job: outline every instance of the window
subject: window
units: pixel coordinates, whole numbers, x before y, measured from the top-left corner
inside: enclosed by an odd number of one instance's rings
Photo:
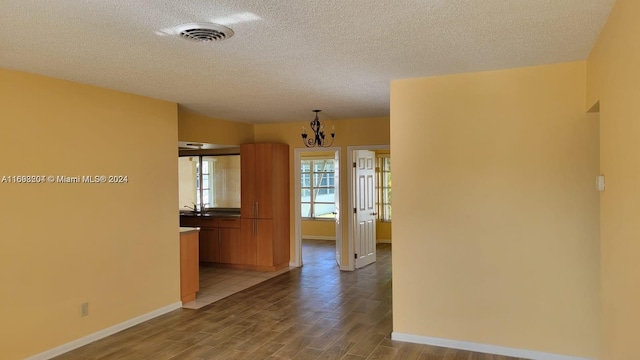
[[[335,219],[335,186],[334,159],[330,158],[315,158],[311,159],[303,159],[301,162],[301,214],[303,218],[319,219]]]
[[[213,175],[215,171],[215,158],[208,156],[210,157],[201,157],[201,161],[197,163],[196,168],[197,177],[196,180],[196,186],[197,204],[202,204],[206,208],[216,207],[214,186],[215,178]],[[200,194],[202,194],[202,201],[200,198]]]
[[[391,159],[389,154],[379,154],[377,157],[377,166],[376,170],[378,174],[377,188],[378,194],[377,198],[378,202],[377,204],[378,210],[378,219],[381,221],[390,222],[392,217],[391,198]]]
[[[240,155],[222,155],[200,156],[179,156],[179,205],[182,210],[195,204],[198,209],[215,208],[240,208],[241,195],[240,190]]]

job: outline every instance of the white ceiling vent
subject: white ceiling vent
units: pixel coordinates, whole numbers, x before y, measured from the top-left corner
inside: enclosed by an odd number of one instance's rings
[[[177,26],[174,29],[177,34],[182,37],[193,41],[204,42],[212,42],[225,40],[233,36],[234,32],[230,29],[221,25],[210,23],[190,23]]]

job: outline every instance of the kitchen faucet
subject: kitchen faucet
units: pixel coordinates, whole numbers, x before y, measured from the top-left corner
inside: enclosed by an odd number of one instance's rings
[[[198,206],[194,203],[192,203],[193,205],[193,207],[191,207],[187,205],[184,206],[184,207],[193,211],[194,212],[198,212],[197,207]]]

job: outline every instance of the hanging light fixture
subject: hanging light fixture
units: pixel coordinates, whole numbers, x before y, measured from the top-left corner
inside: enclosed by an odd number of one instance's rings
[[[308,136],[306,128],[303,125],[301,137],[306,147],[328,147],[332,146],[335,136],[334,128],[332,125],[330,144],[325,139],[324,122],[321,122],[318,117],[318,113],[322,110],[313,110],[315,113],[315,119],[310,122],[310,127],[313,132],[311,137]]]

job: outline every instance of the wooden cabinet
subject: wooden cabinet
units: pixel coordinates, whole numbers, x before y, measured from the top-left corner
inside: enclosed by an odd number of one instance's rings
[[[287,266],[289,262],[290,220],[289,191],[290,187],[289,174],[289,147],[285,144],[243,144],[240,151],[241,155],[241,234],[243,246],[255,247],[256,257],[255,262],[257,269],[274,271]]]
[[[184,302],[195,300],[196,293],[199,289],[199,250],[198,246],[199,238],[199,234],[197,230],[185,232],[180,232],[180,275],[181,301]]]
[[[246,264],[247,265],[255,265],[255,250],[252,251],[243,241],[240,228],[220,228],[220,263],[240,265]]]
[[[215,228],[205,228],[203,227],[200,232],[199,255],[200,255],[199,260],[205,262],[211,262],[216,263],[220,261],[219,236],[219,229]]]
[[[241,218],[233,217],[195,216],[180,216],[180,222],[181,226],[191,226],[200,228],[199,241],[199,262],[234,264],[240,265],[245,264],[256,265],[255,254],[256,249],[255,244],[249,251],[241,236]]]
[[[261,266],[273,266],[276,264],[274,260],[274,250],[273,246],[274,242],[273,231],[273,220],[269,219],[256,219],[256,234],[257,256],[257,264]]]
[[[239,218],[233,218],[203,217],[200,222],[201,228],[200,261],[207,262],[229,264],[244,264],[240,261],[245,258],[241,256],[242,248],[240,232],[240,226],[241,222]]]
[[[183,227],[197,227],[199,226],[198,221],[198,217],[192,216],[180,216],[180,226]]]

